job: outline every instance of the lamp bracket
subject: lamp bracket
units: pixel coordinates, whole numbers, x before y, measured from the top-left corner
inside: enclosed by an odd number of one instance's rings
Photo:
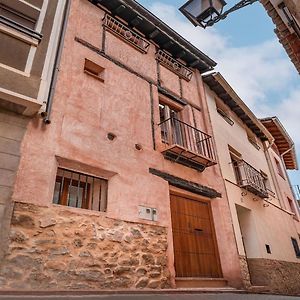
[[[220,15],[208,21],[205,27],[211,26],[220,21],[221,20],[225,19],[229,14],[235,11],[252,4],[260,0],[243,0],[239,2],[231,8],[224,12]]]

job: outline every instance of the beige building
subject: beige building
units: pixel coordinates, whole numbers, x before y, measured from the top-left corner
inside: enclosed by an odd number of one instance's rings
[[[298,72],[300,72],[300,2],[297,0],[260,0],[276,27],[275,32],[280,42],[285,49],[292,62],[295,66]]]
[[[66,15],[66,0],[28,0],[24,1],[14,0],[1,0],[0,5],[0,260],[7,245],[7,238],[13,204],[11,200],[16,173],[18,169],[22,140],[28,124],[37,113],[45,111],[48,99],[51,95],[50,91],[54,86],[55,63],[59,55],[58,50],[62,35],[61,26]]]
[[[296,293],[300,292],[299,279],[300,264],[299,259],[299,235],[300,231],[299,222],[299,211],[287,176],[286,169],[297,169],[297,163],[292,141],[277,118],[269,118],[258,120],[219,73],[204,76],[204,81],[206,85],[207,98],[222,175],[224,179],[231,212],[233,225],[245,283],[247,285],[257,286],[274,292]]]

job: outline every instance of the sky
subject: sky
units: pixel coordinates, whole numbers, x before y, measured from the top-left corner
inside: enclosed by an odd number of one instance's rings
[[[181,0],[137,0],[144,6],[156,15],[202,51],[218,63],[215,70],[220,72],[230,84],[241,98],[259,118],[277,116],[283,124],[287,131],[295,142],[299,165],[300,163],[300,84],[298,72],[290,60],[274,32],[274,25],[261,4],[257,2],[231,14],[224,20],[220,21],[212,27],[205,29],[193,26],[177,9],[187,1]],[[293,185],[300,184],[300,171],[290,171],[289,175]],[[225,9],[232,7],[239,0],[228,0]]]

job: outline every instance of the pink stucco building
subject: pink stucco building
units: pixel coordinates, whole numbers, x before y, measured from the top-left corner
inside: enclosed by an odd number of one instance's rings
[[[225,189],[217,159],[201,74],[215,67],[215,62],[193,46],[148,11],[134,1],[128,1],[126,5],[118,1],[99,1],[97,5],[85,0],[75,0],[71,4],[57,83],[52,105],[45,116],[48,125],[38,116],[31,119],[22,143],[22,153],[12,198],[14,202],[9,250],[2,266],[4,288],[53,288],[58,289],[81,288],[158,288],[196,286],[242,287],[241,273]]]
[[[224,174],[227,162],[224,158],[224,138],[229,139],[236,136],[216,120],[213,105],[216,82],[210,83],[203,74],[214,69],[216,63],[135,1],[105,0],[99,1],[76,0],[67,2],[68,22],[61,36],[64,43],[54,78],[46,104],[33,116],[27,119],[28,124],[20,143],[20,159],[10,200],[13,207],[11,214],[7,214],[10,224],[8,231],[10,238],[2,246],[6,251],[0,267],[0,284],[3,289],[94,289],[149,288],[154,289],[212,287],[251,288],[246,258],[242,245],[233,209],[235,205]],[[247,108],[246,111],[263,141],[272,140],[272,135]],[[253,163],[263,163],[266,175],[270,177],[270,167],[263,153],[257,158],[256,153],[248,151]],[[266,198],[264,183],[259,191],[259,197]],[[236,128],[238,134],[243,135],[245,128]],[[290,212],[289,216],[298,217],[298,213]],[[247,188],[249,195],[254,191]],[[234,190],[236,196],[241,190]]]

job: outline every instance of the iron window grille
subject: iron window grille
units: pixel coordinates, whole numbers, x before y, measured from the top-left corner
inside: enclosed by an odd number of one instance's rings
[[[159,50],[156,55],[156,60],[171,71],[178,75],[180,77],[186,80],[186,81],[190,81],[191,80],[193,75],[193,71],[187,67],[177,60],[175,59],[165,52],[161,50]]]
[[[103,212],[106,212],[107,208],[107,190],[108,184],[107,180],[97,177],[78,172],[77,172],[62,168],[58,168],[55,185],[53,199],[53,203],[55,204],[78,208],[91,210]]]
[[[107,14],[104,19],[104,21],[103,26],[109,31],[134,47],[141,52],[145,54],[148,52],[150,46],[150,42],[145,39],[140,35],[126,26],[115,18]]]

